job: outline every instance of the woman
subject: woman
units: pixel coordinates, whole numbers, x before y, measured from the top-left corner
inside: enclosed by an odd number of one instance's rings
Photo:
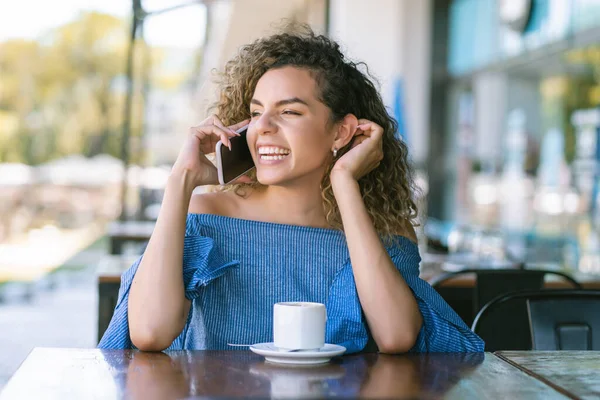
[[[397,124],[388,114],[379,94],[369,79],[341,53],[337,44],[308,30],[302,33],[285,33],[263,38],[241,48],[239,54],[225,65],[217,113],[192,130],[173,167],[156,226],[143,257],[124,274],[115,315],[99,346],[103,348],[135,347],[152,352],[167,349],[237,349],[233,345],[272,341],[272,304],[281,301],[309,301],[325,303],[328,314],[326,342],[344,345],[349,352],[362,351],[372,336],[380,352],[399,353],[410,351],[483,351],[483,342],[470,330],[429,285],[418,278],[420,257],[412,224],[416,213],[406,145],[395,136]],[[227,145],[235,130],[249,123],[247,139],[256,166],[255,177],[245,177],[231,187],[214,193],[191,195],[196,186],[217,184],[216,170],[204,155],[213,152],[218,139]]]

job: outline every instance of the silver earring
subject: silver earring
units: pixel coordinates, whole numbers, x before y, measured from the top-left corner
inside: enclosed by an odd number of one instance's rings
[[[333,152],[333,157],[336,158],[337,156],[338,151],[337,148],[335,148],[331,151]]]

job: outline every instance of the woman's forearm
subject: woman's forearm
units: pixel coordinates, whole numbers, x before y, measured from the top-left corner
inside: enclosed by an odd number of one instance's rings
[[[376,231],[362,199],[358,183],[350,176],[340,174],[332,177],[332,185],[343,223],[359,298],[373,337],[381,352],[392,353],[406,352],[413,346],[422,324],[422,318],[414,295],[391,260]]]
[[[186,221],[186,217],[193,189],[185,173],[174,173],[169,178],[161,208],[154,230],[132,283],[129,296],[128,311],[130,334],[133,344],[141,350],[158,351],[165,349],[181,332],[185,324],[191,303],[185,298],[182,265]]]

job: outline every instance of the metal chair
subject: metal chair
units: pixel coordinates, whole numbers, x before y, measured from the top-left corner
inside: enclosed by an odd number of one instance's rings
[[[504,294],[526,290],[538,290],[544,288],[544,277],[554,275],[568,282],[576,289],[582,289],[581,285],[568,275],[556,271],[517,268],[513,269],[467,269],[442,275],[432,282],[432,286],[437,290],[443,288],[443,283],[466,274],[473,274],[477,277],[471,296],[471,315],[466,318],[461,315],[468,324],[479,313],[482,307],[493,299]],[[504,350],[527,350],[531,348],[531,337],[527,326],[528,316],[524,301],[519,302],[512,302],[508,303],[493,312],[495,320],[500,322],[492,326],[485,324],[481,326],[478,333],[486,343],[486,347],[489,351]],[[447,302],[453,307],[452,301]]]
[[[473,294],[473,307],[474,314],[477,314],[482,307],[497,296],[506,293],[521,290],[531,290],[543,288],[546,275],[553,275],[565,280],[571,284],[575,289],[582,289],[582,287],[578,282],[568,275],[564,273],[556,271],[536,269],[524,269],[522,266],[514,269],[465,269],[458,271],[446,273],[432,280],[431,284],[436,290],[447,282],[458,277],[469,274],[474,274],[476,278],[475,290]]]
[[[497,297],[484,306],[475,318],[472,328],[478,334],[486,324],[492,329],[502,329],[506,321],[495,319],[494,315],[498,310],[511,304],[517,304],[523,307],[528,316],[526,326],[530,336],[530,346],[527,350],[600,350],[600,290],[539,290],[508,293]],[[510,329],[521,329],[524,327],[512,325]]]

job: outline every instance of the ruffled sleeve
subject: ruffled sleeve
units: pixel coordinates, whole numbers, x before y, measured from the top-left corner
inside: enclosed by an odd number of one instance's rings
[[[390,257],[413,292],[423,318],[423,324],[411,352],[484,352],[484,343],[464,322],[433,288],[430,284],[419,278],[419,264],[421,260],[417,246],[402,237],[403,242],[389,249]]]
[[[239,266],[239,261],[235,260],[226,262],[210,237],[200,236],[200,225],[191,213],[187,218],[183,257],[183,274],[185,295],[190,301],[200,296],[203,287],[224,274],[230,269]],[[131,267],[122,274],[117,303],[111,321],[98,346],[102,349],[126,349],[134,347],[130,339],[128,321],[128,298],[131,285],[142,258],[141,256]],[[182,349],[187,327],[187,323],[182,332],[172,343],[168,350]]]
[[[397,244],[387,249],[391,259],[414,294],[423,319],[423,324],[411,352],[484,352],[484,342],[474,333],[467,326],[462,320],[432,287],[426,282],[419,278],[419,264],[421,260],[418,251],[418,247],[407,239],[400,237]],[[366,321],[362,311],[353,275],[350,260],[340,269],[330,289],[328,300],[326,304],[328,316],[326,335],[326,342],[342,345],[347,348],[347,354],[362,351],[368,343],[368,335]]]

